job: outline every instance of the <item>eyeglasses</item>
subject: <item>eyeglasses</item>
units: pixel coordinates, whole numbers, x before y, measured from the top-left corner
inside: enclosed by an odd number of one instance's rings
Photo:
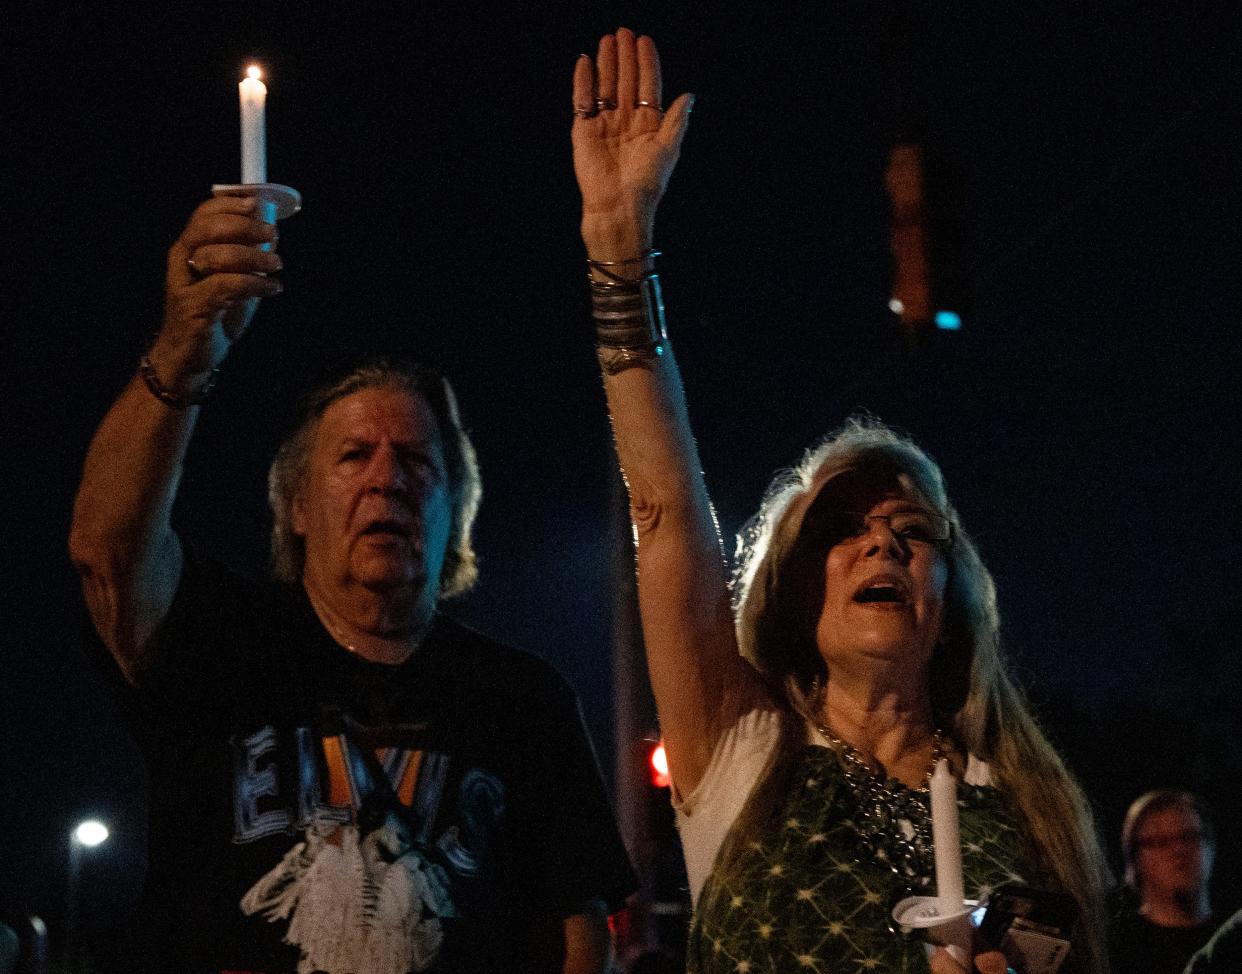
[[[1139,837],[1136,844],[1141,848],[1161,851],[1179,847],[1199,846],[1203,843],[1205,836],[1203,831],[1199,829],[1188,829],[1180,832],[1161,835],[1154,835]]]
[[[872,521],[882,521],[895,536],[905,542],[946,546],[951,542],[953,536],[952,523],[942,515],[922,509],[915,509],[887,514],[871,514],[847,511],[825,511],[825,526],[832,536],[842,541],[862,537],[870,531]]]

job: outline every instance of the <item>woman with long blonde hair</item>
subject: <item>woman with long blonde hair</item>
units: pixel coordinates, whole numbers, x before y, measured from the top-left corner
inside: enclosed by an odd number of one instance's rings
[[[946,493],[940,470],[914,443],[874,420],[853,420],[777,478],[743,539],[731,581],[692,435],[679,374],[666,334],[652,239],[655,212],[678,158],[693,99],[684,94],[662,110],[659,59],[652,41],[623,29],[602,39],[595,59],[583,55],[575,67],[573,142],[600,364],[635,528],[642,625],[695,907],[689,959],[691,971],[926,970],[924,946],[890,931],[889,909],[902,893],[930,891],[931,855],[927,784],[932,764],[944,757],[957,775],[967,895],[1012,880],[1070,893],[1080,909],[1070,964],[1080,971],[1102,971],[1106,964],[1100,925],[1103,868],[1087,802],[1036,724],[1003,667],[994,585]],[[992,951],[975,958],[980,969],[1004,968],[1004,958]],[[933,971],[961,970],[946,951],[935,952]]]

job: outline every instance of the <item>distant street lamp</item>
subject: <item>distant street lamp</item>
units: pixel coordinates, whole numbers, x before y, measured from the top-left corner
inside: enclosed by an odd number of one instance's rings
[[[109,831],[105,825],[97,820],[89,819],[79,824],[74,831],[73,836],[80,845],[88,847],[95,847],[106,841],[109,836]]]
[[[68,844],[68,865],[65,937],[67,957],[76,965],[78,950],[79,898],[80,873],[83,850],[97,847],[108,839],[109,831],[103,823],[94,819],[87,819],[79,823],[71,832]]]

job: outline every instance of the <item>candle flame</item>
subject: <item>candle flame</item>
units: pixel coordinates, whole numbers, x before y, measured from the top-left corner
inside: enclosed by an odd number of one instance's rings
[[[247,69],[246,73],[249,78],[257,80],[262,77],[261,69],[256,65],[250,65]]]

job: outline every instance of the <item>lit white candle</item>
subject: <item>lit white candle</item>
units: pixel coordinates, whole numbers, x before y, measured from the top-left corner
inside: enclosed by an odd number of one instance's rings
[[[252,64],[247,70],[247,76],[239,84],[241,119],[241,183],[265,183],[267,178],[266,167],[265,104],[267,90],[261,79],[261,70]]]
[[[941,759],[937,764],[930,783],[932,824],[937,889],[938,911],[942,917],[962,913],[965,901],[961,861],[961,850],[955,777],[950,770],[947,760]]]

